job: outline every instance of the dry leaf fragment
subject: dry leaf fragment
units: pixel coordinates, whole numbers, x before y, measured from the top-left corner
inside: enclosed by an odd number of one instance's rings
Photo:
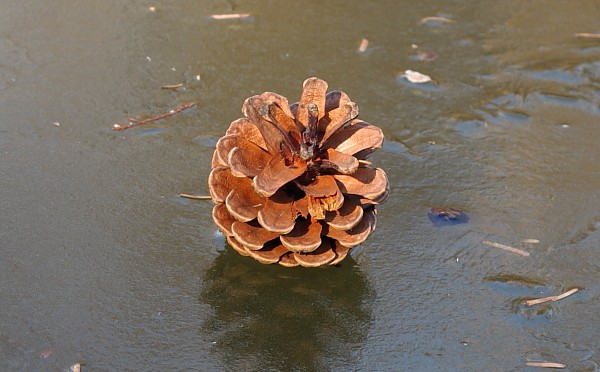
[[[409,70],[405,70],[403,76],[405,76],[408,81],[412,83],[419,84],[430,82],[432,81],[431,77],[429,76],[416,71]]]
[[[508,251],[517,254],[524,256],[529,256],[530,254],[529,252],[509,246],[502,244],[485,240],[482,243],[492,247]]]
[[[81,370],[81,363],[77,363],[73,364],[70,368],[70,372],[80,372]]]
[[[360,53],[364,53],[367,50],[369,43],[368,39],[364,38],[361,41],[360,45],[358,49],[359,54]]]
[[[527,367],[528,366],[546,368],[553,368],[562,369],[566,368],[566,365],[561,363],[549,362],[537,362],[530,361],[526,362]]]
[[[554,302],[560,300],[569,296],[577,292],[579,288],[574,288],[570,290],[559,295],[554,296],[550,296],[536,299],[528,300],[524,302],[527,306],[531,306],[542,303],[549,302]]]
[[[235,13],[233,14],[214,14],[209,17],[216,20],[238,19],[241,19],[250,17],[250,13]]]

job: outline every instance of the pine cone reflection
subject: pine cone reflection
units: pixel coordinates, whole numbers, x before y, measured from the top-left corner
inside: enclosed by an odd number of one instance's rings
[[[216,205],[213,210],[213,220],[226,236],[229,243],[237,252],[266,264],[276,263],[288,267],[300,266],[313,267],[339,264],[352,249],[366,240],[376,225],[376,205],[385,201],[390,191],[385,171],[374,167],[366,160],[371,153],[383,145],[383,133],[379,128],[357,118],[359,108],[345,93],[338,91],[327,92],[327,83],[317,78],[309,78],[304,83],[300,101],[290,105],[285,97],[269,92],[251,97],[244,102],[242,110],[244,117],[232,122],[225,135],[218,141],[213,156],[209,184],[211,196]]]

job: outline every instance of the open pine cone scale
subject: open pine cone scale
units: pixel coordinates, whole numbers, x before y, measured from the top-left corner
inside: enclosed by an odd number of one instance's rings
[[[242,112],[245,117],[232,122],[224,137],[217,142],[209,178],[209,189],[214,202],[213,219],[232,247],[241,254],[267,264],[276,263],[286,267],[302,266],[311,267],[339,264],[353,248],[363,242],[375,228],[376,218],[375,206],[385,201],[389,192],[387,176],[383,170],[371,167],[366,158],[383,144],[383,133],[379,128],[358,119],[358,107],[341,91],[327,92],[327,83],[317,78],[309,78],[304,83],[300,102],[290,105],[286,98],[275,93],[268,92],[248,98],[243,105]]]

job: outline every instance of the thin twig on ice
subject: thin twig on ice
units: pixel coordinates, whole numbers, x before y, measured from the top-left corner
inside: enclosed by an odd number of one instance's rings
[[[524,256],[529,256],[530,254],[529,252],[516,248],[506,245],[498,243],[485,240],[482,243],[492,247],[508,251],[517,254]]]
[[[576,33],[575,36],[581,38],[599,39],[600,39],[600,34],[592,33]]]
[[[179,196],[185,198],[199,200],[211,200],[211,196],[201,195],[196,195],[180,193]]]
[[[528,366],[546,368],[555,368],[562,369],[566,368],[566,365],[561,363],[549,362],[537,362],[530,361],[526,362],[527,367]]]
[[[528,244],[539,244],[540,242],[540,240],[536,239],[524,239],[520,242]]]
[[[217,20],[235,19],[239,19],[251,17],[249,13],[237,13],[235,14],[215,14],[210,16],[210,18]]]
[[[174,115],[195,106],[197,104],[193,103],[188,103],[181,106],[175,108],[164,114],[146,119],[142,120],[137,120],[132,118],[128,118],[129,124],[126,125],[114,124],[112,130],[117,131],[129,129],[138,126],[151,122],[157,121]]]
[[[429,17],[425,17],[420,20],[421,23],[424,23],[432,21],[435,22],[450,23],[455,22],[452,20],[444,17],[430,16]]]
[[[538,304],[552,301],[552,302],[560,300],[573,294],[577,292],[579,288],[574,288],[570,290],[559,295],[546,297],[535,299],[525,301],[526,306],[532,306]]]
[[[164,85],[159,88],[163,89],[176,89],[181,87],[185,84],[181,83],[178,83],[180,84],[166,85]]]

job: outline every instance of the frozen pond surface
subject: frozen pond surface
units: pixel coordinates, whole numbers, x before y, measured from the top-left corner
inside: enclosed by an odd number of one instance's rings
[[[0,370],[61,371],[78,361],[93,371],[138,370],[524,370],[526,361],[537,360],[565,363],[570,370],[598,371],[600,356],[600,40],[576,37],[575,33],[600,32],[598,3],[545,1],[466,2],[334,1],[322,2],[234,1],[70,1],[6,0],[0,13],[0,298]],[[267,90],[283,94],[293,102],[300,94],[302,80],[313,75],[328,80],[331,89],[342,89],[361,107],[361,118],[383,128],[387,144],[372,160],[387,171],[393,193],[379,211],[378,228],[353,260],[327,270],[288,269],[262,265],[234,253],[217,234],[210,215],[212,203],[178,198],[179,193],[204,194],[214,143],[238,116],[244,98]],[[165,120],[122,132],[111,132],[112,124],[159,114],[190,101],[198,106]],[[435,228],[426,215],[431,207],[461,208],[469,215],[468,223]],[[520,245],[532,255],[524,257],[483,245],[483,239],[515,246],[524,239],[538,239],[541,243]],[[563,300],[529,307],[522,304],[524,299],[556,295],[577,286],[581,291]],[[436,83],[416,86],[399,75],[408,68],[431,76]],[[210,14],[251,13],[244,20],[210,20]],[[365,53],[356,52],[362,38],[371,41]],[[160,90],[160,85],[184,83],[179,90]],[[421,20],[433,16],[447,20]]]

